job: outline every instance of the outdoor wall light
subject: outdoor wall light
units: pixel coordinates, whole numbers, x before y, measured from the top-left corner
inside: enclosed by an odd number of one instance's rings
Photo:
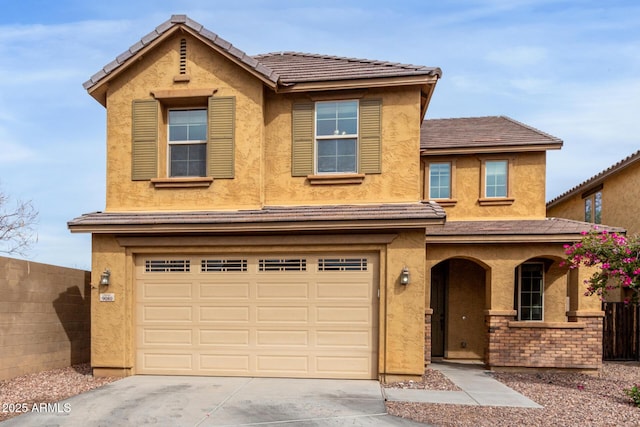
[[[400,284],[405,285],[405,286],[409,284],[410,284],[410,273],[408,267],[405,266],[402,271],[401,275],[400,276]]]
[[[103,286],[109,286],[110,282],[110,270],[107,268],[101,275],[99,284]]]

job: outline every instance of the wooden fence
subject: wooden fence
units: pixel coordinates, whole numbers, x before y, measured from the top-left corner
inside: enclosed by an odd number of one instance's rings
[[[603,360],[640,360],[640,305],[636,304],[627,304],[620,302],[607,302],[603,304],[603,309],[605,313],[603,329]]]

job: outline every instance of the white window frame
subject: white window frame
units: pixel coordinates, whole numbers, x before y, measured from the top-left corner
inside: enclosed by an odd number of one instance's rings
[[[359,169],[359,139],[360,117],[360,113],[359,100],[355,99],[347,99],[343,100],[316,101],[314,107],[314,152],[313,156],[314,166],[314,173],[317,175],[334,175],[358,173]],[[336,104],[341,103],[356,103],[356,134],[334,135],[323,135],[319,136],[317,132],[318,116],[317,118],[318,105],[330,103]],[[320,172],[318,169],[318,141],[325,140],[333,140],[336,139],[355,139],[355,170],[347,172],[338,171],[332,172]]]
[[[453,167],[452,162],[447,161],[443,162],[428,162],[428,188],[427,186],[428,193],[428,199],[431,200],[443,199],[444,200],[449,200],[453,198],[453,191],[452,184],[453,176],[452,178],[453,171]],[[449,169],[448,170],[449,178],[447,187],[449,191],[449,197],[434,197],[431,193],[431,180],[432,166],[434,165],[448,165]]]
[[[505,159],[487,159],[484,163],[484,197],[492,199],[503,198],[508,197],[509,193],[509,160]],[[505,189],[503,195],[497,195],[489,196],[487,191],[489,187],[488,179],[488,163],[497,163],[504,164],[505,183],[504,185]]]
[[[171,178],[192,177],[198,177],[196,176],[186,176],[172,175],[171,164],[171,147],[174,145],[188,145],[205,144],[205,155],[204,159],[205,163],[205,169],[204,174],[198,176],[206,176],[207,170],[207,160],[206,149],[207,139],[201,140],[185,140],[171,141],[170,136],[171,129],[170,115],[172,111],[204,111],[206,117],[205,122],[206,128],[205,137],[208,132],[208,112],[206,107],[192,107],[188,108],[171,108],[167,109],[167,176]]]
[[[602,190],[601,188],[596,191],[588,192],[587,195],[583,196],[584,202],[584,221],[589,223],[600,224],[602,223]],[[591,206],[590,207],[590,216],[591,217],[587,218],[587,205]]]
[[[518,321],[544,322],[544,303],[545,273],[545,266],[543,262],[526,262],[522,264],[517,267],[517,311]],[[525,265],[539,265],[542,277],[541,282],[540,292],[541,304],[541,319],[522,319],[522,301],[521,303],[522,295],[522,267]],[[528,305],[529,308],[533,307],[532,305]]]

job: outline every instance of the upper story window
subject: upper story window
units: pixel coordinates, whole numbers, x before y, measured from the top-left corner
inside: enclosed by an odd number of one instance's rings
[[[447,162],[442,163],[429,163],[429,199],[451,199],[451,163]]]
[[[602,208],[602,192],[600,187],[600,191],[588,192],[583,196],[584,200],[584,214],[585,222],[588,222],[597,224],[601,224]]]
[[[330,102],[316,102],[315,136],[316,144],[316,173],[320,174],[331,173],[357,173],[358,167],[358,101],[335,101]]]
[[[189,110],[169,110],[168,115],[169,172],[169,177],[197,177],[206,175],[206,154],[207,132],[207,109],[191,109]]]
[[[490,198],[507,197],[508,193],[507,183],[508,173],[508,160],[487,160],[485,163],[485,197]]]
[[[514,198],[512,181],[514,180],[514,170],[515,156],[504,157],[486,156],[480,156],[481,166],[481,194],[478,202],[481,206],[502,205],[509,205],[514,202]]]
[[[540,262],[533,262],[531,263],[524,263],[517,268],[517,302],[518,320],[525,321],[543,321],[543,303],[544,281],[544,264]]]

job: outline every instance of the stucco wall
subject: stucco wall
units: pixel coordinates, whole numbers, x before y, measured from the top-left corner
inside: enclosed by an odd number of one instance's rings
[[[427,156],[423,158],[423,165],[426,169],[429,163],[455,161],[455,183],[451,186],[456,188],[452,198],[456,200],[455,204],[445,206],[448,221],[462,220],[535,219],[545,218],[545,188],[546,152],[533,152],[531,153],[510,153],[504,156],[496,155],[491,158],[513,158],[513,176],[509,178],[512,186],[509,193],[514,199],[513,203],[495,206],[481,206],[478,201],[482,196],[481,179],[481,156],[471,155],[447,156]],[[423,198],[428,199],[428,172],[423,171],[422,175],[426,174],[426,180],[423,178]]]
[[[417,87],[368,90],[364,99],[382,99],[382,174],[367,174],[363,182],[356,185],[310,185],[306,177],[291,177],[291,133],[292,127],[291,118],[292,104],[296,101],[310,101],[307,96],[289,96],[267,92],[265,114],[266,135],[265,154],[265,205],[317,204],[371,203],[394,202],[416,202],[420,200],[420,161],[419,146],[420,124],[418,119],[420,112],[420,91]]]
[[[264,126],[263,121],[263,87],[261,82],[224,57],[194,38],[179,34],[164,41],[110,82],[107,97],[107,211],[154,210],[183,210],[241,208],[259,208],[261,200],[261,176]],[[216,96],[236,96],[235,153],[235,179],[217,179],[207,188],[156,189],[147,181],[131,181],[131,102],[136,99],[151,99],[150,92],[159,89],[165,90],[200,89],[216,90]],[[167,104],[161,103],[158,165],[159,177],[167,177],[166,118]],[[187,39],[187,71],[191,81],[175,83],[173,79],[179,72],[179,46],[181,37]],[[203,100],[202,104],[184,104],[183,107],[207,107]]]
[[[90,348],[90,324],[89,273],[85,271],[8,258],[0,256],[0,380],[12,378],[20,375],[87,362],[89,358]]]
[[[602,191],[602,223],[611,226],[617,226],[625,228],[629,235],[640,234],[640,217],[637,213],[640,208],[640,161],[609,177],[604,181]],[[584,221],[584,200],[582,196],[583,191],[547,209],[547,216]]]

